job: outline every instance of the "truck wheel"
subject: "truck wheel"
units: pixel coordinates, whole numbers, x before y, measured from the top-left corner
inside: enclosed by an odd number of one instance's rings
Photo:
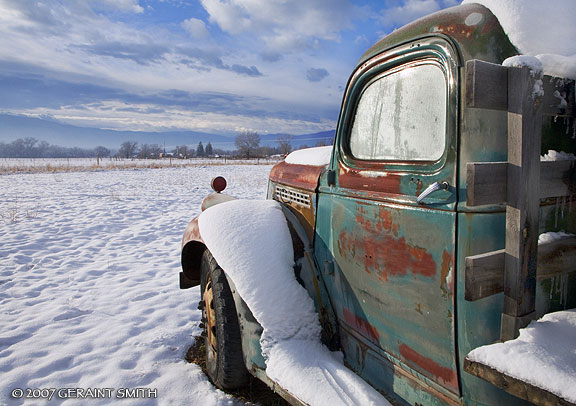
[[[202,258],[201,271],[202,313],[204,328],[204,335],[206,354],[206,367],[208,375],[216,386],[222,389],[236,389],[247,384],[249,375],[244,363],[242,349],[240,329],[235,305],[229,285],[223,271],[209,251],[205,250]]]

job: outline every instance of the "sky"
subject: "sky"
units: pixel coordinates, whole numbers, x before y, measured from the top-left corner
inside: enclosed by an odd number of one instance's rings
[[[271,133],[305,134],[334,129],[347,79],[362,53],[375,42],[395,29],[423,15],[459,4],[460,0],[0,0],[0,113],[45,118],[83,127],[139,131],[201,131],[231,136],[243,130]]]

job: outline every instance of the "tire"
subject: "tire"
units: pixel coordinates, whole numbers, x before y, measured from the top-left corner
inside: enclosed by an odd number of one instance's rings
[[[201,271],[202,316],[204,327],[204,335],[206,354],[206,367],[208,376],[218,388],[228,390],[236,389],[246,385],[249,379],[249,375],[244,363],[242,349],[240,328],[234,301],[226,276],[209,251],[205,250],[202,258]]]

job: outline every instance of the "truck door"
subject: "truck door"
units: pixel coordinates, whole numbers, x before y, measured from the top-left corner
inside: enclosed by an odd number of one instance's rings
[[[456,186],[458,114],[458,57],[454,47],[444,37],[427,37],[384,52],[361,64],[351,78],[345,96],[331,162],[320,182],[318,202],[315,250],[339,323],[341,337],[347,363],[369,382],[402,392],[400,380],[408,386],[420,384],[432,388],[452,399],[458,399],[459,389],[455,343],[454,269],[456,225]],[[417,196],[435,182],[447,187],[430,194],[418,204]]]

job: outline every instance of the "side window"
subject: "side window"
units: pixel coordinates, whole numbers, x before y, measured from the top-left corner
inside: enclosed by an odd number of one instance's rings
[[[443,155],[446,141],[446,122],[447,82],[443,70],[435,63],[424,63],[417,65],[409,65],[378,77],[369,84],[363,91],[358,102],[349,140],[352,156],[360,160],[413,161],[436,161]]]

